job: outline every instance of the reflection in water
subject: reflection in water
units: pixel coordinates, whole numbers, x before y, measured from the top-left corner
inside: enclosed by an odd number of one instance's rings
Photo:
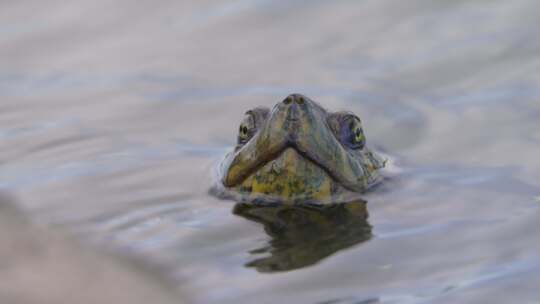
[[[267,234],[272,238],[267,246],[253,250],[249,253],[256,254],[270,254],[264,257],[258,258],[246,264],[247,267],[254,267],[260,272],[272,272],[292,270],[312,265],[338,251],[366,241],[371,238],[371,227],[367,221],[368,213],[365,200],[352,202],[320,206],[311,206],[258,205],[243,203],[236,204],[232,213],[262,224]]]

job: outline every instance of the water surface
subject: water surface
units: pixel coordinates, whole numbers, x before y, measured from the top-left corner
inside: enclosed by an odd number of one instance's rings
[[[148,263],[165,266],[167,276],[200,303],[532,303],[540,299],[540,236],[536,233],[540,217],[540,44],[537,38],[540,6],[536,1],[454,1],[450,2],[408,1],[287,1],[242,0],[229,2],[197,1],[88,2],[84,1],[7,1],[0,5],[0,189],[14,194],[37,222],[64,227],[83,240],[143,256]],[[237,127],[246,110],[259,105],[271,106],[291,92],[302,92],[331,110],[350,110],[361,116],[369,144],[390,157],[389,181],[365,196],[370,216],[368,220],[355,220],[355,214],[337,210],[332,216],[302,209],[273,215],[246,216],[235,203],[208,196],[214,165],[235,142]],[[322,217],[324,226],[311,219]]]

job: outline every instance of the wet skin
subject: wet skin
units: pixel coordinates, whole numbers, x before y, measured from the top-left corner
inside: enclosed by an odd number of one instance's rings
[[[363,192],[381,180],[377,170],[384,167],[384,161],[368,148],[360,120],[357,116],[349,112],[329,112],[307,97],[299,94],[292,94],[274,106],[271,110],[267,108],[257,108],[247,111],[239,129],[238,143],[234,151],[227,155],[221,166],[221,180],[223,193],[240,201],[275,202],[290,204],[312,203],[323,204],[352,201],[358,199],[358,194]]]

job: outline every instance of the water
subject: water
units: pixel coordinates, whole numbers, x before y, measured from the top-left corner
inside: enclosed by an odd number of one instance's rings
[[[290,1],[286,3],[244,0],[227,2],[204,1],[118,2],[51,1],[3,2],[0,6],[0,181],[2,191],[11,193],[36,221],[67,229],[82,240],[143,257],[150,264],[164,265],[164,274],[199,303],[537,303],[540,299],[540,236],[535,232],[540,218],[540,46],[537,23],[540,6],[536,1],[456,1],[448,2],[408,1]],[[247,109],[260,105],[270,106],[292,92],[301,92],[332,110],[352,110],[363,119],[368,144],[391,157],[390,179],[381,187],[367,194],[369,220],[355,222],[348,213],[339,213],[338,221],[326,220],[324,225],[309,222],[317,211],[298,211],[285,217],[267,216],[255,221],[239,211],[233,202],[217,200],[208,194],[214,165],[234,143],[239,122]],[[295,224],[290,218],[307,220],[307,230]],[[311,230],[319,232],[325,238],[315,239]]]

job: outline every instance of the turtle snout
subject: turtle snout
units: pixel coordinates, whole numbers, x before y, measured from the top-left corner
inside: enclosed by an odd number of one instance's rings
[[[285,105],[289,105],[293,104],[302,105],[304,104],[306,99],[303,95],[295,93],[293,94],[291,94],[284,99],[283,102]]]
[[[298,121],[302,115],[302,112],[306,112],[306,104],[307,98],[300,94],[291,94],[285,98],[279,106],[279,111],[283,111],[286,116],[286,121]]]

